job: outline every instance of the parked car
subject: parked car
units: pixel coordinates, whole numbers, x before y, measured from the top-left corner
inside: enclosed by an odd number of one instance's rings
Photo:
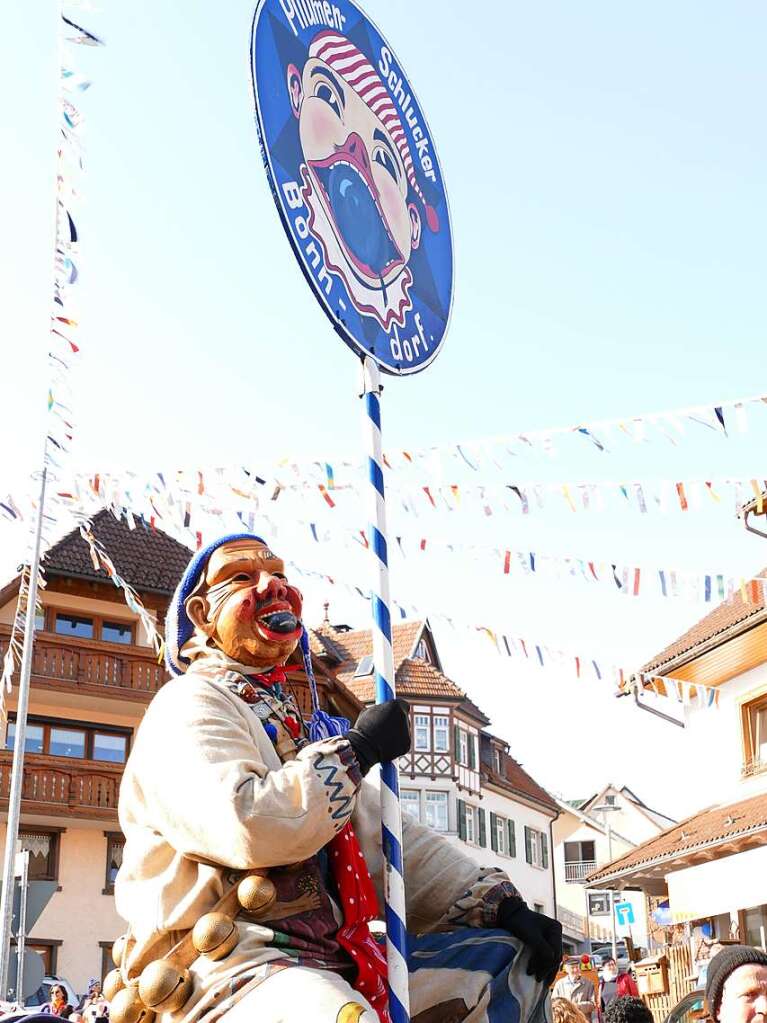
[[[612,958],[612,944],[609,942],[592,943],[592,959],[597,969],[601,969],[607,959]],[[625,942],[621,941],[616,941],[616,962],[619,969],[624,971],[629,969],[631,965],[628,954]]]
[[[78,1004],[80,999],[73,986],[64,978],[56,976],[45,976],[41,985],[34,993],[25,1000],[24,1009],[32,1012],[38,1009],[42,1005],[50,1001],[50,991],[52,986],[59,985],[63,987],[67,996],[67,1001],[74,1009]]]
[[[671,1011],[663,1023],[695,1023],[705,1016],[704,1003],[704,993],[703,989],[698,989],[683,997]]]

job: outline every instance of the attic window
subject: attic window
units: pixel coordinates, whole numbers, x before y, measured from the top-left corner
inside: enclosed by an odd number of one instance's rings
[[[606,804],[611,806],[616,804],[616,795],[606,795],[605,800]]]
[[[360,678],[368,676],[373,673],[374,663],[373,655],[365,655],[358,664],[353,677],[356,678]]]
[[[432,664],[433,660],[430,643],[424,638],[422,638],[417,645],[415,652],[415,657],[423,660],[427,663]]]

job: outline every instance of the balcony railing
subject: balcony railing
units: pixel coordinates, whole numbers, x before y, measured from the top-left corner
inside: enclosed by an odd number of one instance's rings
[[[767,760],[757,757],[746,760],[742,769],[742,776],[745,778],[767,772]]]
[[[574,937],[578,937],[582,939],[587,937],[587,918],[557,904],[556,909],[556,918],[562,925],[567,934]]]
[[[103,695],[112,695],[145,701],[160,689],[168,677],[165,668],[158,664],[151,649],[133,646],[115,649],[115,645],[86,639],[64,637],[51,633],[38,632],[35,637],[32,662],[32,682],[51,688],[65,688]],[[9,628],[0,626],[0,659],[8,646]]]
[[[120,784],[124,765],[95,761],[76,761],[66,758],[27,753],[25,757],[22,790],[22,808],[23,812],[64,816],[72,816],[113,821],[117,819],[117,808]],[[0,749],[0,809],[6,810],[9,796],[13,752]]]
[[[565,878],[566,882],[581,882],[591,873],[596,870],[596,861],[592,860],[585,860],[587,861],[565,862]]]

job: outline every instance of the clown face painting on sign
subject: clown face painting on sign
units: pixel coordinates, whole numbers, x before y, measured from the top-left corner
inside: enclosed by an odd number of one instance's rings
[[[452,246],[447,200],[433,141],[411,88],[390,47],[353,3],[343,0],[333,4],[296,0],[263,0],[255,15],[252,48],[254,87],[263,154],[278,209],[304,273],[340,335],[358,353],[372,356],[383,370],[401,375],[418,371],[433,361],[445,336],[452,298]]]

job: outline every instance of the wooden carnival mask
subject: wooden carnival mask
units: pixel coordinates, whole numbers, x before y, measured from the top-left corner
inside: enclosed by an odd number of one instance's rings
[[[302,596],[298,590],[287,583],[284,562],[265,545],[255,540],[242,539],[229,542],[214,550],[207,563],[201,582],[185,603],[185,610],[195,629],[231,659],[258,669],[264,669],[284,664],[297,645],[301,635]]]

